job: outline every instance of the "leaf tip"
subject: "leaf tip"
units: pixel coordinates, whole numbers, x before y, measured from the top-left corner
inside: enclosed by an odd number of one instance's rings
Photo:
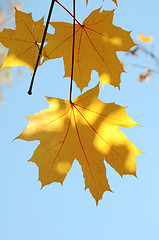
[[[139,179],[137,175],[137,173],[135,173],[134,176],[135,177],[138,179]]]
[[[16,137],[11,141],[13,142],[18,139],[19,139],[19,137],[21,134],[20,135]]]
[[[45,95],[44,96],[45,98],[48,103],[49,103],[50,97],[49,97]]]
[[[23,133],[20,134],[11,141],[13,142],[18,139],[21,139],[21,137]]]
[[[45,184],[40,180],[40,176],[38,179],[38,180],[41,184],[41,186],[40,190],[42,190],[46,184]]]
[[[98,205],[99,200],[96,200],[96,208]]]

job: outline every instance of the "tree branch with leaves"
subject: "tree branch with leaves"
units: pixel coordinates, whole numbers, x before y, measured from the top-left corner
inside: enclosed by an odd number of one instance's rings
[[[15,8],[15,18],[16,26],[15,30],[5,29],[0,33],[0,41],[5,47],[9,48],[9,52],[3,63],[3,67],[20,66],[25,65],[29,67],[33,75],[28,94],[32,94],[32,89],[34,80],[38,67],[47,61],[57,58],[63,58],[65,70],[65,77],[70,77],[70,90],[68,93],[68,100],[51,97],[46,97],[49,104],[49,108],[28,117],[29,123],[26,128],[18,138],[28,141],[40,140],[40,144],[35,151],[30,161],[35,162],[39,168],[39,179],[42,183],[42,187],[53,182],[59,182],[62,184],[75,159],[77,159],[82,168],[85,185],[85,189],[89,189],[97,204],[105,191],[111,191],[106,174],[106,169],[104,160],[122,176],[127,174],[136,176],[136,169],[137,165],[135,159],[141,152],[128,139],[118,127],[132,127],[138,125],[126,114],[126,107],[122,107],[113,103],[105,103],[98,99],[99,89],[99,85],[109,84],[120,89],[121,75],[124,71],[123,65],[117,56],[117,51],[130,52],[135,45],[128,31],[113,25],[114,10],[110,11],[95,9],[81,24],[76,18],[76,11],[75,0],[72,1],[73,10],[71,14],[61,2],[52,0],[47,22],[45,27],[43,17],[38,21],[34,21],[31,14],[20,11]],[[52,12],[54,3],[60,5],[73,19],[73,23],[59,22],[50,22]],[[86,92],[82,92],[91,80],[91,74],[92,70],[96,70],[99,75],[99,84]],[[74,101],[72,100],[73,80],[82,93]],[[49,24],[55,29],[55,33],[51,34],[47,32]]]

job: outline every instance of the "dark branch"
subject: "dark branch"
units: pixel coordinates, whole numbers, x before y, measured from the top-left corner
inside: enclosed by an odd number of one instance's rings
[[[30,87],[28,93],[30,96],[32,93],[32,89],[36,73],[40,60],[44,44],[48,28],[50,21],[50,20],[52,13],[55,1],[56,0],[52,0],[52,1],[49,12],[45,28],[43,36],[42,41],[39,52],[35,68],[33,74],[31,81]]]
[[[74,62],[75,48],[75,0],[73,0],[73,36],[72,51],[72,63],[71,76],[70,91],[70,102],[72,105],[72,90],[73,80],[74,66]]]

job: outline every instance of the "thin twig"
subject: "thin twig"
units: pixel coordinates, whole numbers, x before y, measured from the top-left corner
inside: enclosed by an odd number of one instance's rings
[[[145,53],[146,54],[151,56],[154,61],[155,61],[158,66],[159,64],[159,58],[156,56],[151,52],[146,49],[143,45],[139,45],[139,50]]]
[[[71,75],[70,90],[70,102],[72,105],[72,89],[73,79],[74,65],[74,58],[75,52],[74,54],[75,50],[75,0],[73,0],[73,36],[72,51],[72,64]]]
[[[32,89],[36,73],[40,60],[44,44],[48,28],[50,20],[52,13],[53,8],[54,6],[55,0],[52,0],[49,12],[48,17],[45,28],[42,41],[39,52],[35,68],[33,74],[31,81],[30,87],[28,93],[30,96],[32,93]]]

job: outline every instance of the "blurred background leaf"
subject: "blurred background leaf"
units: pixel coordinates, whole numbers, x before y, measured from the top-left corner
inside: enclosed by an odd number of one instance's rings
[[[4,27],[5,28],[14,28],[14,14],[15,16],[14,7],[15,7],[20,10],[24,9],[23,8],[22,3],[18,2],[20,1],[15,1],[7,0],[9,1],[3,0],[1,0],[0,3],[0,31],[2,31]],[[5,56],[6,58],[7,52],[8,51],[1,43],[0,46],[0,106],[4,101],[2,93],[5,86],[7,85],[7,87],[9,86],[12,79],[12,68],[7,68],[1,69]],[[20,71],[19,69],[17,73],[19,77],[21,74],[21,70]]]

